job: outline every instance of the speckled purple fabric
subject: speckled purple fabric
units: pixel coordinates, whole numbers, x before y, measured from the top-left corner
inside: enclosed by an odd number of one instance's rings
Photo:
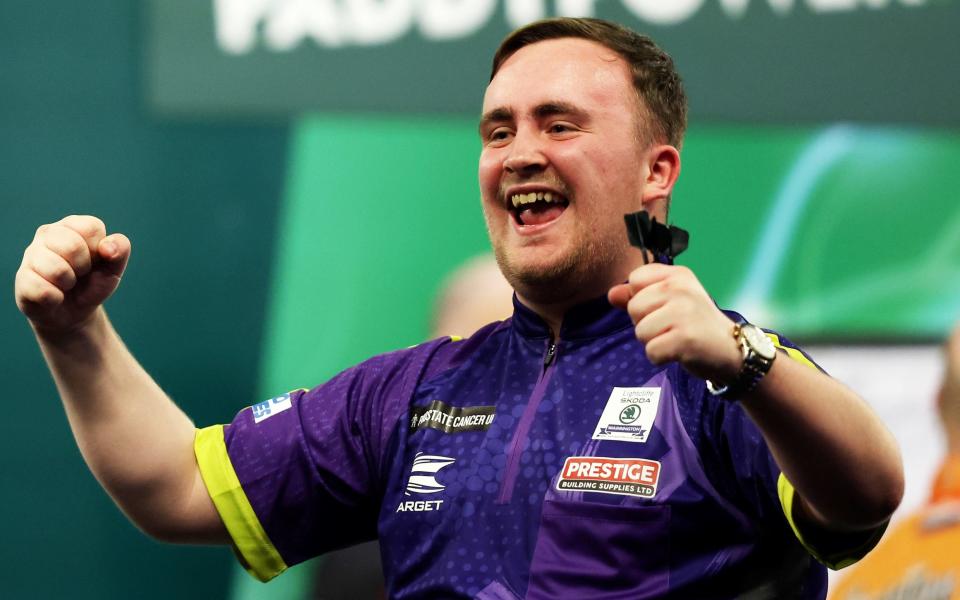
[[[518,302],[513,319],[486,327],[466,341],[437,340],[366,361],[313,390],[291,394],[291,407],[255,422],[247,408],[225,429],[228,454],[259,520],[288,565],[332,549],[380,537],[390,598],[478,598],[487,600],[583,598],[600,599],[691,598],[823,598],[826,590],[825,570],[800,547],[782,514],[776,491],[778,471],[758,431],[739,406],[708,396],[704,383],[676,365],[654,366],[647,361],[627,315],[599,299],[572,310],[551,353],[548,327]],[[615,387],[659,397],[659,404],[620,405]]]

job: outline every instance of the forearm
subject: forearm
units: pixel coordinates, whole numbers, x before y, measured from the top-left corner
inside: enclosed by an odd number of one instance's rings
[[[854,392],[815,369],[780,354],[755,390],[741,399],[741,403],[762,433],[782,471],[800,494],[800,505],[816,520],[835,529],[866,529],[886,520],[899,504],[903,490],[902,462],[894,438],[874,413]],[[625,308],[634,322],[636,339],[644,343],[648,359],[657,365],[677,360],[692,375],[714,382],[734,382],[744,364],[745,352],[732,321],[716,305],[690,269],[673,265],[651,264],[632,270],[627,283],[614,286],[607,295],[612,304]]]
[[[47,334],[37,330],[37,338],[58,387],[69,422],[82,455],[97,479],[122,510],[144,531],[163,539],[178,539],[180,529],[191,530],[191,505],[210,503],[199,477],[193,452],[194,426],[187,416],[172,402],[132,356],[118,336],[101,308],[96,311],[87,325],[68,334]]]
[[[899,451],[893,436],[866,403],[850,389],[813,368],[780,355],[755,391],[740,402],[763,434],[779,466],[796,489],[811,516],[828,526],[840,529],[860,529],[875,525],[887,519],[899,503],[903,493],[903,470]]]

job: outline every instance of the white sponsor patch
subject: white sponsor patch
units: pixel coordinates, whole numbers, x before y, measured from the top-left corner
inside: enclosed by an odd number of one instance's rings
[[[592,438],[599,440],[612,440],[645,443],[652,427],[658,410],[661,393],[661,387],[620,388],[615,386],[601,415]]]
[[[436,475],[439,470],[454,463],[456,459],[448,457],[418,453],[415,458],[411,469],[411,473],[406,487],[405,496],[412,493],[423,494],[431,494],[443,491],[446,487],[436,480]]]
[[[288,393],[281,396],[256,404],[251,407],[255,423],[259,423],[268,418],[291,408],[292,404],[290,394]]]
[[[568,457],[557,481],[556,488],[562,491],[584,491],[635,496],[650,498],[655,496],[660,473],[661,464],[657,461],[635,458],[583,457]]]

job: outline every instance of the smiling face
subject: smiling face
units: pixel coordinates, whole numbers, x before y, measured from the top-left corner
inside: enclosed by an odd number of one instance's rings
[[[573,37],[542,41],[521,48],[504,62],[486,90],[480,129],[483,147],[479,164],[479,176],[485,220],[499,265],[521,298],[543,304],[570,304],[603,294],[609,287],[626,279],[630,271],[643,262],[639,252],[628,245],[623,214],[647,208],[662,221],[665,202],[676,174],[671,175],[667,186],[648,184],[658,168],[656,157],[663,147],[642,143],[638,118],[642,111],[627,64],[618,54],[594,42]]]

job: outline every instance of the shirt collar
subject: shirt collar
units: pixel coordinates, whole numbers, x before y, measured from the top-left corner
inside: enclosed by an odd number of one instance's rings
[[[559,339],[563,341],[579,340],[600,337],[633,326],[632,322],[626,311],[612,306],[604,295],[572,307],[563,318]],[[551,338],[551,332],[545,321],[531,309],[521,303],[515,293],[513,297],[514,309],[513,320],[516,330],[526,338]]]
[[[609,334],[634,325],[626,312],[609,304],[606,294],[571,308],[565,316],[561,328],[559,340],[589,339]],[[514,292],[513,297],[514,310],[513,319],[514,325],[521,335],[530,338],[548,338],[552,337],[549,327],[536,313],[521,303]],[[654,254],[654,261],[673,266],[673,258],[666,254]]]

